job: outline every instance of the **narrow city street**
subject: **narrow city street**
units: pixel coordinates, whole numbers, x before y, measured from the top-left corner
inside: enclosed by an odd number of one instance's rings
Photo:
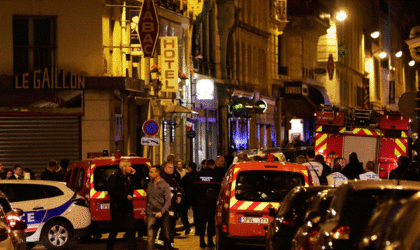
[[[184,232],[181,232],[181,236],[175,237],[175,247],[181,250],[199,250],[203,249],[199,247],[199,237],[194,235],[196,229],[192,228],[190,235],[185,235]],[[80,243],[77,241],[73,241],[70,245],[69,249],[81,249],[98,250],[102,250],[106,249],[107,235],[105,233],[101,239],[93,240],[87,243]],[[117,238],[118,238],[114,250],[123,250],[127,249],[127,242],[123,238],[123,233],[120,233]],[[146,249],[146,243],[147,237],[146,236],[137,239],[137,245],[138,249]],[[248,250],[261,250],[265,247],[242,247],[241,245],[241,249]],[[47,249],[40,244],[39,244],[33,249],[42,250]],[[211,249],[210,247],[205,249]]]

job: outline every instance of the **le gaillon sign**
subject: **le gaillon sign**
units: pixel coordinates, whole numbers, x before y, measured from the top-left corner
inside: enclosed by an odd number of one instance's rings
[[[85,88],[85,76],[83,75],[58,69],[54,67],[48,67],[41,70],[36,70],[29,72],[21,74],[15,76],[15,89],[59,89],[80,90]]]

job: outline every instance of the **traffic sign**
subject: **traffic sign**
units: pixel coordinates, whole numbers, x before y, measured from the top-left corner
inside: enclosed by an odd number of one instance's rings
[[[143,132],[148,136],[155,136],[159,131],[159,123],[157,121],[150,119],[143,123],[142,128]]]
[[[146,137],[142,137],[141,140],[141,145],[148,146],[159,146],[159,138]]]
[[[143,51],[144,57],[153,57],[154,52],[157,40],[159,33],[159,22],[158,17],[153,0],[144,0],[142,6],[140,13],[139,19],[139,23],[138,27],[139,37]]]
[[[196,134],[196,132],[191,130],[189,131],[187,131],[186,134],[187,138],[195,138]]]

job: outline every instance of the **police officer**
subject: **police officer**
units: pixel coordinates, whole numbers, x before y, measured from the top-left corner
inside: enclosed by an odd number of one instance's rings
[[[171,162],[166,162],[164,165],[164,171],[161,176],[169,185],[171,188],[171,206],[169,210],[170,222],[170,231],[171,239],[172,243],[175,233],[177,214],[179,207],[179,205],[181,202],[182,193],[178,183],[176,179],[178,178],[174,175],[174,164]]]
[[[133,198],[134,188],[131,179],[135,171],[132,167],[130,162],[126,160],[122,160],[119,165],[119,170],[109,177],[108,184],[108,192],[110,196],[110,210],[112,226],[108,239],[107,246],[107,250],[112,250],[115,244],[116,236],[121,226],[125,227],[128,240],[129,250],[137,250],[135,239],[134,223]]]
[[[215,214],[217,202],[217,199],[221,184],[222,180],[220,175],[215,170],[215,160],[209,159],[206,164],[206,168],[199,172],[195,180],[195,183],[198,194],[196,195],[199,197],[198,204],[199,220],[196,224],[197,233],[200,237],[200,248],[211,247],[209,248],[215,247],[213,240],[213,236],[215,235]],[[206,228],[207,226],[207,245],[204,240],[204,239]]]

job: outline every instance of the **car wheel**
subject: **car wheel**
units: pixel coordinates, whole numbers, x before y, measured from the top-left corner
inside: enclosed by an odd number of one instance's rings
[[[225,250],[230,249],[230,244],[228,240],[222,235],[220,234],[219,230],[216,230],[216,250]]]
[[[62,249],[67,248],[70,243],[72,237],[72,233],[71,226],[69,226],[66,222],[58,220],[55,220],[50,222],[43,228],[41,237],[41,241],[44,246],[48,249]]]

